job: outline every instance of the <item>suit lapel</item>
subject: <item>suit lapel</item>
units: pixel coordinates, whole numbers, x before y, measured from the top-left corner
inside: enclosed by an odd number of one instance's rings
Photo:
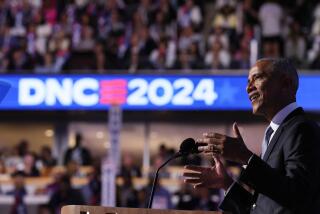
[[[274,135],[271,140],[264,155],[263,160],[266,161],[267,161],[277,142],[283,131],[285,127],[292,118],[298,115],[303,113],[304,112],[302,108],[300,107],[296,109],[288,115],[279,127]]]
[[[267,149],[263,157],[263,160],[266,161],[267,161],[267,160],[269,157],[271,153],[279,138],[282,132],[283,128],[281,125],[277,130],[273,137],[272,138],[268,146],[267,145]]]

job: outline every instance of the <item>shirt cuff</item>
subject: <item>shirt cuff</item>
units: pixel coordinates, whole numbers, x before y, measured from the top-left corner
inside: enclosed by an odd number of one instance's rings
[[[246,165],[245,163],[242,167],[243,167],[245,170],[247,166],[250,162],[254,155],[253,153],[248,160]]]

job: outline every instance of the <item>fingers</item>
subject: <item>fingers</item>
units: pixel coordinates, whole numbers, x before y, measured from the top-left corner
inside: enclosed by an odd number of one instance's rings
[[[203,187],[216,188],[221,188],[223,181],[224,178],[222,173],[220,172],[223,168],[219,165],[219,171],[217,171],[217,167],[216,166],[210,167],[204,167],[198,166],[188,165],[184,167],[187,170],[193,170],[191,171],[185,171],[183,174],[184,178],[185,176],[184,182],[190,184],[195,188]],[[216,159],[215,161],[218,165],[221,164],[220,160]]]
[[[223,143],[226,138],[224,135],[223,137],[219,138],[205,138],[197,139],[196,142],[198,146],[201,145],[212,144],[212,143],[216,144],[219,143]]]
[[[221,161],[219,156],[217,155],[213,155],[214,163],[215,161],[215,166],[218,168],[224,165],[223,164]]]
[[[198,177],[202,174],[198,173],[190,172],[184,172],[183,175],[185,177],[193,178]]]
[[[207,143],[205,143],[201,140],[203,139],[198,139],[196,140],[196,144],[199,148],[201,146],[205,146],[209,144]]]
[[[184,179],[185,184],[186,183],[193,184],[198,184],[202,182],[201,179],[197,178],[188,178]]]
[[[207,133],[203,133],[203,136],[207,138],[217,138],[218,139],[223,137],[226,136],[218,133],[209,132]]]
[[[203,187],[207,187],[207,185],[203,183],[200,179],[185,179],[184,182],[190,184],[194,186],[192,187],[196,189],[197,188]]]
[[[212,143],[213,144],[209,144],[205,146],[200,146],[199,145],[198,150],[203,152],[206,153],[210,153],[221,154],[223,151],[224,145],[225,144],[217,142],[219,143],[216,144]]]
[[[199,183],[197,184],[196,185],[195,183],[194,188],[206,187],[208,186],[203,183]]]
[[[199,172],[199,173],[205,170],[205,167],[198,166],[192,165],[188,165],[183,168],[189,170],[194,171]]]
[[[223,143],[224,145],[225,138],[220,139],[218,138],[205,138],[201,139],[197,139],[197,143],[198,149],[199,151],[207,153],[210,152],[216,152],[220,153],[220,152],[223,148]],[[222,138],[222,135],[221,136]]]
[[[192,165],[188,165],[184,167],[184,168],[188,170],[192,170],[193,172],[188,171],[183,173],[183,177],[185,177],[184,182],[190,184],[192,184],[195,189],[197,185],[202,182],[201,178],[200,178],[202,174],[201,173],[204,169],[204,167],[196,166]]]
[[[236,137],[230,137],[222,134],[210,132],[206,133],[203,134],[204,138],[198,139],[197,139],[196,143],[197,141],[198,150],[205,153],[222,154],[227,153],[226,148],[236,142],[243,141],[238,127],[236,123],[234,123],[233,126],[233,130]]]

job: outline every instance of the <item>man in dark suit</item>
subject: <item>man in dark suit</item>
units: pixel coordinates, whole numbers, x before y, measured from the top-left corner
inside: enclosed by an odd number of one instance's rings
[[[247,148],[242,138],[236,123],[232,126],[236,137],[231,137],[217,133],[205,133],[203,138],[198,140],[199,149],[207,153],[212,153],[215,163],[214,167],[186,166],[189,171],[184,172],[185,182],[192,184],[196,187],[224,188],[226,192],[225,198],[219,207],[223,210],[236,213],[320,213],[320,129],[316,123],[307,118],[302,108],[298,107],[296,103],[296,94],[298,87],[298,78],[297,71],[287,59],[260,59],[256,63],[249,72],[247,90],[254,114],[264,116],[270,123],[266,130],[262,146],[262,153],[260,157],[254,154]],[[221,157],[245,165],[240,175],[235,181],[229,176],[220,159]]]
[[[80,165],[91,165],[92,163],[92,159],[90,151],[86,148],[82,146],[82,140],[83,138],[81,134],[79,133],[77,133],[75,139],[75,146],[71,148],[68,148],[64,156],[64,165],[66,165],[70,162],[72,161],[77,163]]]

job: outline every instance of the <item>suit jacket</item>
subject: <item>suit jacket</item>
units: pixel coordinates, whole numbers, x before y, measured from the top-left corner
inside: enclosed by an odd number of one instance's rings
[[[81,153],[82,165],[90,165],[92,164],[92,160],[91,155],[89,150],[83,147],[79,148],[81,149]],[[67,165],[70,160],[71,162],[72,157],[72,153],[74,152],[76,148],[74,147],[75,148],[71,148],[67,149],[66,153],[65,154],[64,161],[64,165]]]
[[[320,129],[317,124],[306,117],[301,107],[292,112],[287,116],[274,135],[268,146],[263,159],[255,155],[251,158],[246,168],[242,172],[237,181],[232,185],[220,206],[222,210],[234,213],[252,213],[256,214],[263,213],[270,213],[274,214],[279,213],[320,213]],[[255,190],[254,196],[245,190],[240,183],[245,184]]]

